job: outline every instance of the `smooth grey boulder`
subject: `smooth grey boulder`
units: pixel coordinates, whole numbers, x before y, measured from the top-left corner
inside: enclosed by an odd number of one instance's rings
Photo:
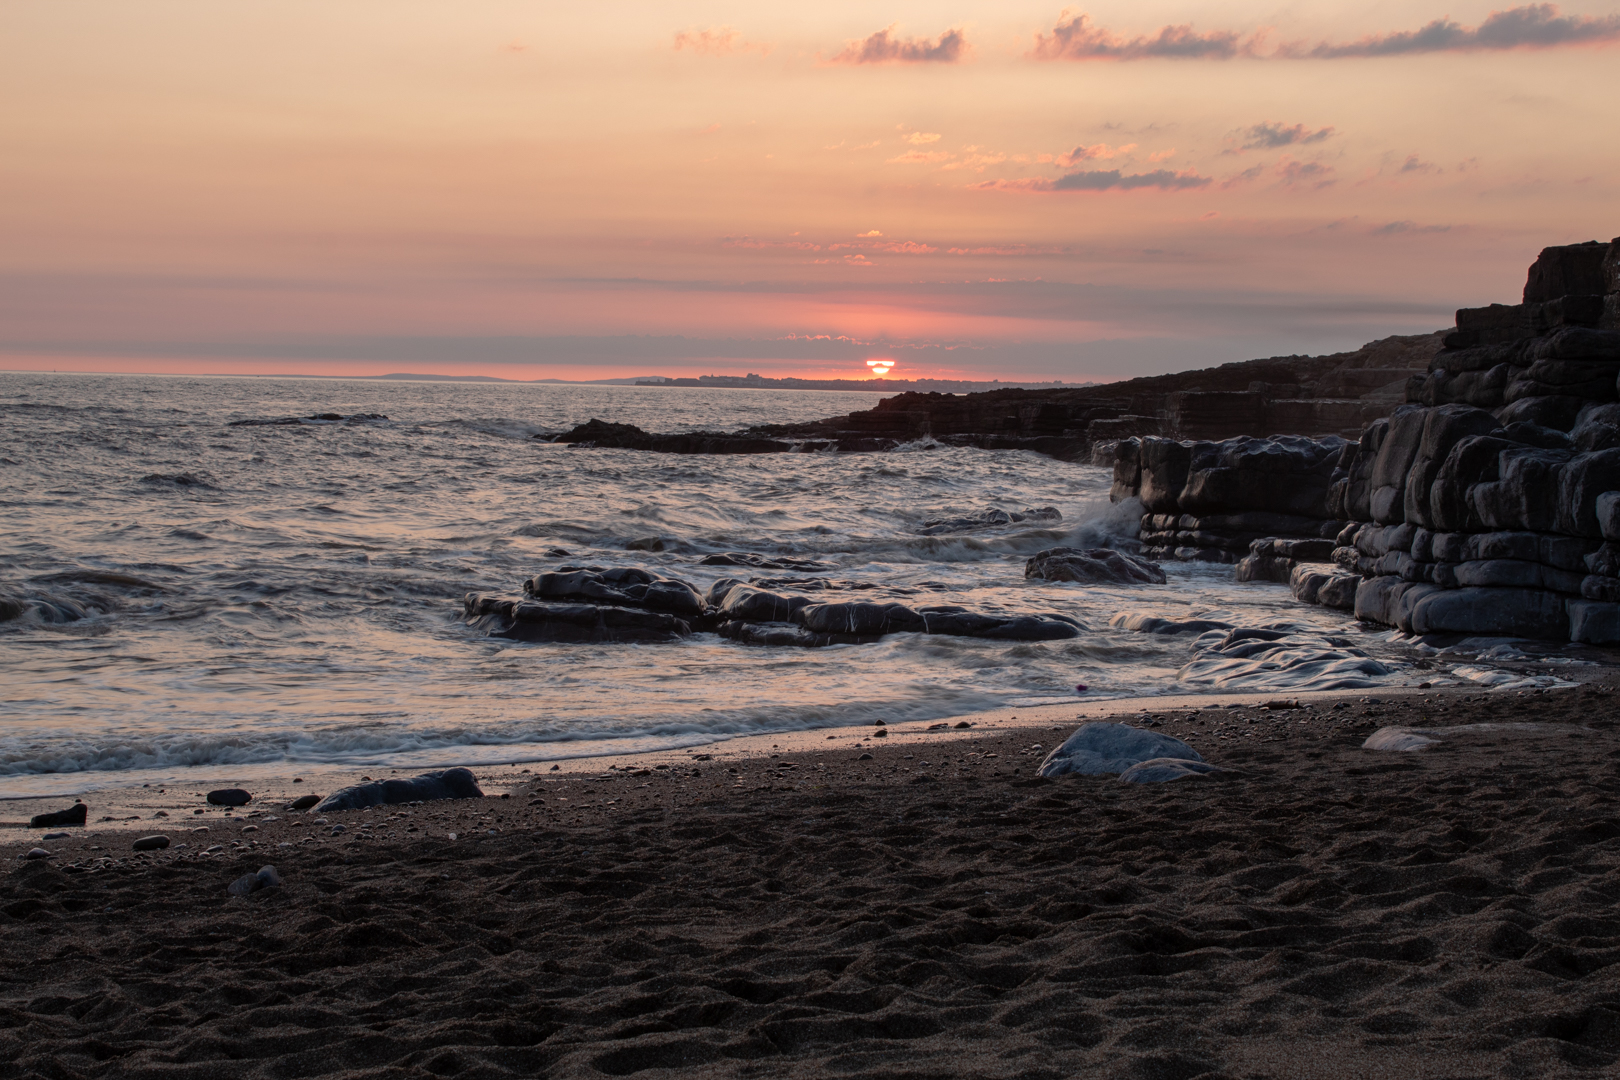
[[[391,779],[361,784],[342,789],[327,797],[316,806],[316,812],[327,812],[409,802],[483,797],[473,773],[468,768],[458,767],[441,771],[427,773],[408,779]]]
[[[1173,782],[1178,780],[1202,778],[1228,772],[1203,761],[1171,757],[1159,757],[1140,762],[1124,770],[1119,777],[1120,782],[1137,784]]]
[[[88,806],[83,803],[78,803],[64,810],[34,815],[29,822],[29,828],[46,828],[68,826],[83,826],[87,820]]]
[[[1037,776],[1052,777],[1070,774],[1091,775],[1122,773],[1134,765],[1158,758],[1169,758],[1198,762],[1204,760],[1191,746],[1173,737],[1117,723],[1094,722],[1081,725],[1068,739],[1049,754],[1038,769]]]
[[[1565,596],[1540,589],[1497,587],[1469,587],[1442,590],[1426,586],[1408,586],[1407,597],[1420,588],[1429,590],[1415,597],[1403,622],[1399,610],[1394,620],[1376,620],[1390,622],[1409,634],[1462,633],[1472,635],[1509,635],[1550,640],[1565,640],[1569,630]]]
[[[1140,613],[1121,612],[1114,615],[1109,622],[1109,626],[1130,631],[1161,635],[1171,635],[1188,633],[1201,634],[1211,630],[1228,630],[1233,628],[1233,624],[1222,621],[1202,619],[1172,620]]]
[[[1392,726],[1377,729],[1364,742],[1361,748],[1375,751],[1412,752],[1452,740],[1474,737],[1516,736],[1521,737],[1560,737],[1592,730],[1571,724],[1511,722],[1489,722],[1438,727],[1420,727]]]
[[[206,795],[206,800],[210,805],[230,806],[234,807],[245,805],[252,801],[253,795],[244,789],[234,788],[212,790]]]
[[[283,883],[273,865],[266,865],[255,873],[242,876],[231,883],[227,888],[228,895],[238,897],[245,897],[262,889],[278,887]]]
[[[1071,582],[1085,584],[1164,584],[1167,580],[1164,570],[1153,562],[1107,548],[1078,549],[1066,547],[1058,547],[1038,552],[1026,562],[1025,577],[1058,582]]]

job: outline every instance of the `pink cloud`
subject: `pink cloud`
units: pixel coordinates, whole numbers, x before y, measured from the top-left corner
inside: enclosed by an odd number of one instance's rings
[[[961,29],[951,29],[941,34],[937,40],[931,41],[925,38],[901,39],[893,36],[894,25],[870,35],[862,41],[851,42],[839,53],[829,59],[828,63],[856,65],[891,63],[955,63],[964,59],[969,45]]]
[[[701,55],[724,56],[739,52],[754,51],[766,56],[773,48],[772,44],[746,41],[739,32],[729,26],[695,31],[679,31],[674,36],[673,48],[677,51],[687,50]]]

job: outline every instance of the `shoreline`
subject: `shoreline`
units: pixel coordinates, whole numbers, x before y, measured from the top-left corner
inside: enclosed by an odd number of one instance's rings
[[[1072,711],[1030,710],[967,729],[846,730],[849,737],[580,763],[567,771],[488,778],[489,797],[323,814],[207,815],[181,848],[134,854],[129,828],[54,842],[52,859],[11,858],[38,830],[5,834],[0,913],[11,963],[0,977],[0,1052],[23,1074],[420,1076],[628,1075],[678,1070],[720,1077],[1281,1076],[1335,1080],[1353,1076],[1599,1078],[1620,1064],[1613,976],[1620,961],[1619,678],[1559,693],[1343,694],[1317,708],[1157,710],[1147,715],[1229,771],[1223,778],[1130,786],[1111,776],[1033,778],[1043,753],[1072,730]],[[1400,723],[1456,728],[1436,746],[1409,754],[1363,750],[1368,732]],[[236,897],[226,887],[270,864],[282,884]]]
[[[450,759],[425,766],[310,764],[299,766],[269,763],[239,771],[220,766],[205,775],[143,783],[135,779],[41,795],[0,795],[0,832],[25,826],[28,816],[50,810],[63,800],[97,801],[122,817],[143,810],[173,810],[173,797],[155,802],[151,796],[174,788],[190,793],[243,786],[268,800],[288,801],[306,793],[327,793],[365,780],[404,777],[455,767],[471,768],[486,789],[509,790],[523,782],[522,777],[542,774],[598,771],[631,763],[673,763],[700,753],[733,756],[767,755],[778,748],[805,754],[830,742],[843,743],[873,731],[870,724],[732,735],[658,750],[607,750],[564,758],[513,758],[498,764]],[[1076,724],[1097,719],[1202,709],[1258,709],[1274,699],[1316,705],[1371,698],[1393,701],[1403,698],[1531,693],[1537,690],[1495,690],[1485,687],[1392,688],[1248,693],[1198,693],[1094,699],[1060,698],[1050,703],[1024,704],[925,721],[898,721],[885,727],[895,737],[992,730],[1011,725]],[[1615,668],[1593,663],[1559,673],[1573,687],[1551,688],[1538,693],[1561,693],[1610,676]]]

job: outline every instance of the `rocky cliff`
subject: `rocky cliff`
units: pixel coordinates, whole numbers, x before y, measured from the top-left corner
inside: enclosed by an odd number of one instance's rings
[[[1409,379],[1405,403],[1332,453],[1327,442],[1316,455],[1278,439],[1268,459],[1279,467],[1270,511],[1313,510],[1317,538],[1338,522],[1332,565],[1291,567],[1298,596],[1354,608],[1357,617],[1415,634],[1501,634],[1620,644],[1620,240],[1546,248],[1531,267],[1521,303],[1463,310],[1424,372]],[[1224,468],[1218,457],[1258,461],[1256,448],[1163,447],[1162,440],[1141,439],[1121,446],[1116,456],[1116,495],[1138,494],[1151,509],[1184,474],[1173,501],[1183,511],[1195,502],[1205,516],[1251,510],[1257,481],[1248,481],[1250,495],[1223,503],[1200,497],[1195,478]],[[1250,573],[1275,564],[1283,549],[1259,536],[1251,541]]]

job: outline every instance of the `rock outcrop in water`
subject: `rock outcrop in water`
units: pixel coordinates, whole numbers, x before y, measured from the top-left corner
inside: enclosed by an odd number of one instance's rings
[[[1262,439],[1245,437],[1218,442],[1183,442],[1155,437],[1122,440],[1115,449],[1112,501],[1139,498],[1144,508],[1139,537],[1146,557],[1237,563],[1258,539],[1331,540],[1343,526],[1332,515],[1328,497],[1349,444],[1334,435],[1319,440],[1287,435]]]
[[[1167,578],[1162,568],[1150,561],[1107,548],[1083,549],[1060,547],[1038,552],[1026,562],[1025,578],[1086,584],[1166,584]]]
[[[896,602],[828,601],[778,592],[734,578],[721,578],[701,594],[688,582],[656,575],[640,568],[565,567],[524,581],[527,599],[516,600],[469,593],[464,600],[464,615],[469,624],[493,636],[526,641],[587,643],[604,642],[670,642],[700,632],[712,632],[736,641],[755,644],[812,647],[873,642],[888,634],[904,632],[1018,641],[1060,640],[1079,636],[1082,624],[1071,616],[1053,613],[1016,615],[985,613],[945,604],[911,606]],[[802,585],[824,591],[830,583],[813,578]]]

